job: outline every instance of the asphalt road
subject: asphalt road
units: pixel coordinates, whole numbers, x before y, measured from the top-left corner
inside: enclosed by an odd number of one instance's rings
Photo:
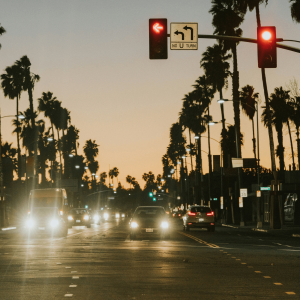
[[[93,225],[92,228],[76,227],[69,229],[68,238],[54,238],[41,236],[30,239],[13,230],[0,234],[0,300],[29,299],[99,299],[226,299],[300,299],[300,239],[280,234],[272,234],[221,227],[217,227],[214,233],[199,229],[193,229],[187,233],[182,231],[181,220],[172,220],[171,239],[166,241],[145,235],[132,242],[129,238],[128,218],[118,222],[114,221]]]

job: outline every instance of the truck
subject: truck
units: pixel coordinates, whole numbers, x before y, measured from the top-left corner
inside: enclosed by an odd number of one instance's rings
[[[54,235],[67,236],[68,230],[66,215],[69,207],[68,203],[66,190],[61,188],[48,188],[46,189],[35,189],[30,191],[28,203],[28,211],[27,218],[25,224],[25,229],[28,234],[41,233],[46,233]]]

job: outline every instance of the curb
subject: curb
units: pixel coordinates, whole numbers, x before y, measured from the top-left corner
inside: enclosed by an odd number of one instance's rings
[[[238,229],[239,227],[225,224],[222,224],[222,226],[232,228]]]
[[[269,231],[264,229],[252,228],[253,231],[256,231],[268,233]]]

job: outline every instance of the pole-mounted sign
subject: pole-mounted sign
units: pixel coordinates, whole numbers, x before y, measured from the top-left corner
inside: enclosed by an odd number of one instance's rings
[[[173,50],[198,50],[198,23],[170,23],[170,49]]]

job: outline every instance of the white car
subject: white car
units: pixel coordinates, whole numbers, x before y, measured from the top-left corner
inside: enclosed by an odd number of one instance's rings
[[[207,228],[209,232],[210,231],[215,231],[215,224],[214,213],[209,206],[201,206],[195,205],[190,207],[190,208],[187,212],[183,217],[183,230],[185,231],[189,231],[191,227],[192,228]]]

